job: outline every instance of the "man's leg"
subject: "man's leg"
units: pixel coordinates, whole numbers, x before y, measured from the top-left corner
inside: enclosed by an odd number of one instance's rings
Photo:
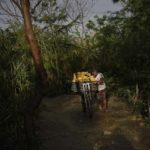
[[[106,111],[108,107],[108,104],[106,96],[106,91],[104,90],[102,91],[103,99],[103,109]]]
[[[106,112],[108,105],[108,104],[106,96],[106,91],[104,90],[100,91],[98,93],[98,107],[101,111],[102,107]]]
[[[98,108],[101,110],[103,108],[102,99],[102,94],[100,90],[97,94],[98,104]]]

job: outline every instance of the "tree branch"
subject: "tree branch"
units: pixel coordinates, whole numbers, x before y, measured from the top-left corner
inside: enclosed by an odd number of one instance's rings
[[[18,0],[9,0],[11,1],[16,5],[21,12],[22,14],[22,9],[20,4]]]
[[[70,27],[74,25],[73,24],[77,22],[77,21],[80,17],[80,13],[75,19],[66,25],[64,25],[59,29],[55,32],[61,32],[61,31]]]
[[[8,2],[4,1],[1,1],[0,3],[0,7],[2,11],[1,15],[5,15],[6,17],[6,15],[12,17],[13,17],[18,20],[18,18],[22,18],[20,14],[19,16],[19,12],[17,15],[17,10],[15,6],[16,4],[15,5],[16,2],[19,6],[19,2],[16,1],[16,0],[9,0],[10,4],[11,2],[12,7],[10,6]],[[15,1],[15,3],[13,2]]]
[[[34,13],[36,9],[40,4],[42,1],[43,0],[39,0],[32,9],[31,13]]]

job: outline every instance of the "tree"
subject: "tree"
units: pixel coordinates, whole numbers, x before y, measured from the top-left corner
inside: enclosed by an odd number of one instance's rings
[[[30,47],[31,53],[33,59],[36,75],[36,85],[34,97],[33,99],[28,101],[27,106],[23,113],[24,117],[25,124],[26,130],[26,134],[28,139],[29,145],[32,145],[34,137],[33,126],[33,114],[34,110],[38,107],[41,101],[45,88],[47,85],[47,74],[43,64],[43,62],[40,49],[38,43],[37,39],[34,32],[34,27],[33,23],[39,25],[45,21],[45,25],[46,25],[44,29],[49,29],[51,28],[56,29],[52,31],[58,31],[54,33],[57,33],[67,31],[69,31],[70,26],[71,27],[80,20],[81,12],[82,10],[79,11],[79,13],[75,13],[77,12],[70,2],[75,2],[73,1],[65,0],[64,2],[65,6],[61,10],[60,14],[57,14],[57,12],[58,8],[56,4],[57,0],[43,0],[45,1],[39,0],[35,1],[25,0],[9,0],[5,1],[0,1],[0,6],[3,15],[8,16],[6,19],[10,21],[11,21],[15,18],[17,21],[21,22],[23,21],[24,30],[25,36],[27,40]],[[66,10],[68,9],[68,15],[70,10],[68,8],[71,8],[75,10],[71,12],[73,16],[70,15],[68,20],[66,22]],[[50,12],[49,5],[51,9],[56,8],[52,12],[49,17],[49,13],[45,15],[45,9],[49,10]],[[81,10],[86,3],[86,0],[84,0],[84,3],[82,0],[82,8],[80,5]],[[76,8],[78,8],[80,0],[75,0],[77,6]],[[59,20],[63,20],[60,25],[60,22],[56,22]],[[42,21],[39,19],[42,18]],[[52,13],[55,12],[55,14]],[[36,10],[41,10],[39,11]]]
[[[150,53],[150,34],[149,36],[150,28],[150,21],[149,23],[150,15],[150,0],[119,0],[123,5],[122,10],[112,14],[106,16],[100,17],[96,17],[97,22],[89,21],[88,28],[95,32],[92,38],[94,40],[93,44],[98,51],[99,62],[98,67],[99,67],[115,78],[119,79],[121,86],[125,87],[125,86],[137,95],[144,90],[144,93],[149,93],[149,87],[150,83],[149,81],[150,75],[149,77]],[[141,98],[141,104],[144,99]],[[148,101],[148,97],[146,100]]]
[[[40,103],[41,102],[44,91],[47,84],[47,74],[44,67],[41,55],[40,48],[39,48],[37,40],[33,30],[33,27],[31,19],[30,10],[30,1],[28,0],[23,0],[19,1],[15,0],[10,0],[13,6],[17,6],[21,13],[23,18],[25,34],[26,37],[28,42],[31,49],[31,52],[34,63],[36,73],[37,87],[36,85],[35,96],[35,100],[29,100],[27,105],[26,108],[23,113],[24,117],[26,132],[27,137],[29,144],[32,147],[34,136],[33,117],[33,113]],[[5,11],[7,11],[3,6],[2,2],[0,6]],[[5,2],[6,6],[8,6],[7,2],[6,4]]]
[[[37,89],[36,96],[38,93],[38,98],[37,96],[34,102],[33,99],[27,107],[29,107],[28,108],[25,113],[25,122],[26,132],[29,143],[29,145],[32,145],[33,143],[34,135],[33,130],[34,132],[33,125],[33,120],[32,116],[34,111],[39,105],[42,99],[43,93],[45,89],[47,82],[47,74],[43,65],[43,60],[42,62],[41,53],[38,44],[37,40],[33,31],[33,28],[31,20],[30,11],[30,4],[29,0],[22,0],[21,3],[21,10],[24,21],[24,23],[25,33],[28,41],[31,48],[31,51],[35,67],[35,69],[37,77]],[[31,147],[32,149],[32,146]]]
[[[23,16],[24,22],[25,33],[28,41],[31,48],[32,56],[34,61],[35,67],[36,72],[38,77],[37,76],[38,83],[39,81],[39,86],[43,86],[46,85],[47,79],[47,75],[42,61],[40,49],[38,45],[37,40],[34,33],[31,19],[30,10],[30,4],[29,0],[22,0],[21,3],[21,11]]]

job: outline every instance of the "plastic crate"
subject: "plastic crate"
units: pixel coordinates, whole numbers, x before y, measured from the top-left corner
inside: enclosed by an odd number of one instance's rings
[[[73,82],[72,85],[71,89],[73,92],[77,92],[81,93],[82,91],[82,93],[86,91],[87,90],[93,92],[97,92],[98,90],[98,84],[97,84],[94,82]]]

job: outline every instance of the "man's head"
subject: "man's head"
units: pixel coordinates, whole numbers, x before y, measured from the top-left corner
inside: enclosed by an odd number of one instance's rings
[[[98,73],[97,70],[93,70],[92,73],[93,76],[96,77]]]

